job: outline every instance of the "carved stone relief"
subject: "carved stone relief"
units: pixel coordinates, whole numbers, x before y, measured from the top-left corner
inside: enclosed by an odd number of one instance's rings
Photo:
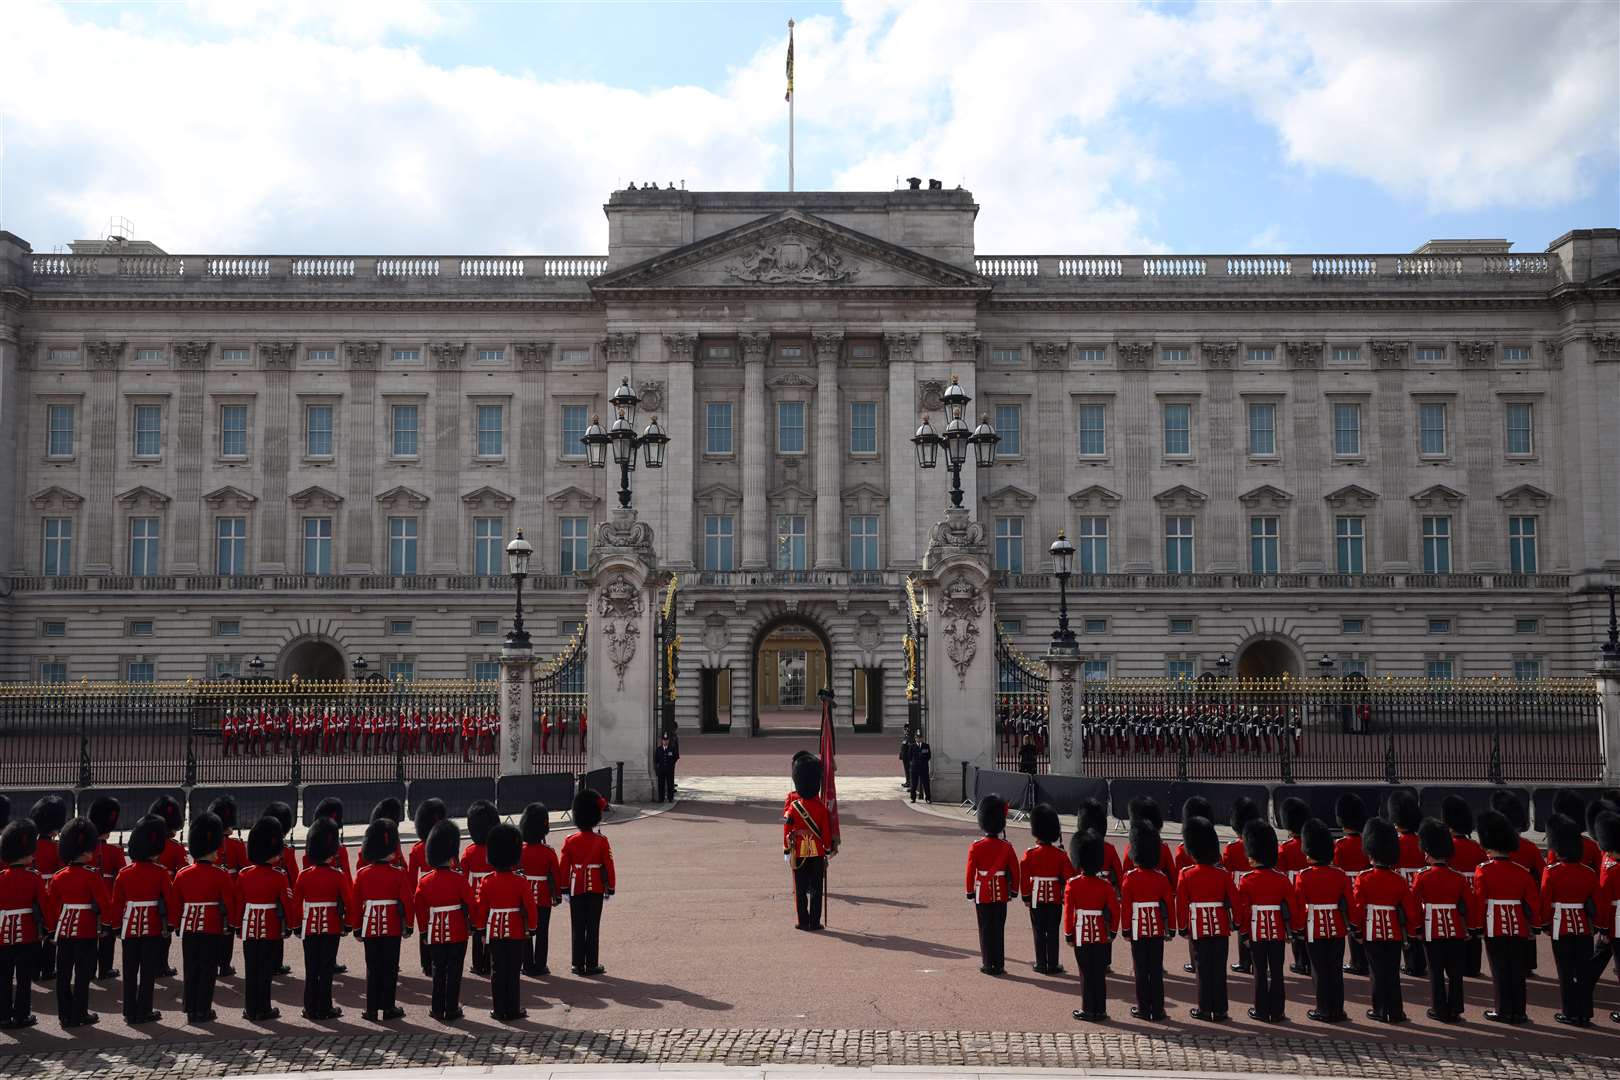
[[[618,680],[617,689],[622,692],[625,685],[625,673],[634,657],[640,632],[640,619],[642,612],[641,591],[630,578],[622,575],[613,579],[602,589],[598,609],[602,622],[602,630],[608,656]]]
[[[94,368],[116,368],[121,361],[128,343],[121,341],[98,340],[85,342],[85,350]]]
[[[935,412],[943,408],[943,402],[942,398],[945,388],[945,383],[941,380],[919,380],[917,387],[917,399],[921,409],[930,412]]]
[[[608,334],[602,343],[609,363],[626,363],[635,361],[639,334],[634,332],[627,333],[617,332]]]
[[[779,240],[757,242],[737,260],[726,265],[724,270],[733,279],[744,282],[763,284],[829,284],[848,281],[858,276],[859,268],[845,257],[828,239],[811,240],[791,233]]]
[[[978,357],[980,339],[978,335],[971,333],[946,333],[945,338],[952,362],[956,364],[974,364]]]
[[[429,349],[439,370],[453,370],[459,368],[464,359],[469,345],[464,341],[459,343],[453,342],[446,342],[430,343]]]
[[[1117,350],[1122,368],[1133,370],[1145,370],[1149,365],[1153,354],[1154,346],[1152,342],[1122,342],[1117,345]]]
[[[1037,341],[1032,344],[1037,368],[1047,370],[1058,370],[1065,367],[1070,353],[1070,346],[1068,342],[1056,341]]]
[[[381,350],[381,342],[371,341],[344,342],[344,351],[351,369],[374,369],[377,365]]]
[[[1285,349],[1291,369],[1316,369],[1320,367],[1324,346],[1322,342],[1299,341],[1285,342]]]
[[[1404,341],[1373,340],[1370,344],[1376,367],[1385,370],[1400,369],[1406,367],[1411,343]]]
[[[516,343],[514,348],[522,367],[528,369],[543,368],[550,358],[553,347],[551,342],[530,341]]]
[[[1229,370],[1233,368],[1238,350],[1238,342],[1214,342],[1206,341],[1200,343],[1201,354],[1207,367],[1216,370]]]
[[[916,349],[920,339],[920,335],[916,333],[909,333],[897,332],[884,335],[886,350],[891,362],[910,362],[914,359]]]
[[[687,334],[666,334],[663,338],[669,359],[681,362],[691,362],[697,339],[695,335]]]
[[[984,610],[984,598],[972,581],[965,577],[959,576],[943,587],[940,616],[946,644],[946,653],[959,678],[959,689],[965,689],[966,674],[977,653],[981,617]]]
[[[641,400],[639,408],[649,413],[656,413],[663,409],[665,401],[665,385],[663,381],[652,380],[641,383],[635,388]]]
[[[211,342],[196,341],[175,342],[173,349],[178,365],[182,368],[189,368],[193,369],[203,367],[211,349]]]
[[[1464,368],[1477,368],[1490,366],[1495,354],[1495,343],[1487,341],[1457,341],[1458,356]]]

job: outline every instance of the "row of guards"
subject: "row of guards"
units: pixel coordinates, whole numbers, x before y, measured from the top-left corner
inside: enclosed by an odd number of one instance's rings
[[[461,757],[465,761],[496,754],[500,729],[499,710],[491,703],[465,704],[459,708],[431,706],[424,710],[420,704],[393,707],[262,703],[248,706],[229,705],[220,720],[221,753],[225,756],[281,756],[295,748],[302,756],[420,754]],[[587,712],[582,706],[575,715],[560,710],[555,717],[546,708],[538,711],[535,731],[541,756],[573,748],[584,753],[588,721]]]

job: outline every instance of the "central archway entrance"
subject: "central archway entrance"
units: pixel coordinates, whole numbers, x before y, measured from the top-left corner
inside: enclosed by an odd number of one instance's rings
[[[1295,679],[1301,675],[1299,655],[1288,642],[1278,638],[1262,638],[1251,642],[1241,650],[1237,659],[1236,674],[1241,678],[1278,678],[1285,675]]]
[[[752,709],[752,734],[802,733],[819,729],[820,717],[819,690],[829,685],[832,657],[830,640],[820,627],[804,619],[790,616],[773,620],[760,629],[753,644],[751,665]]]
[[[280,677],[286,679],[296,675],[300,680],[341,681],[349,677],[343,655],[335,645],[322,639],[307,638],[290,643],[284,650],[278,666]]]

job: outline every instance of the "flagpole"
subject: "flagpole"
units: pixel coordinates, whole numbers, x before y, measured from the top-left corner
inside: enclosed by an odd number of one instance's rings
[[[792,83],[792,51],[794,20],[790,18],[787,23],[790,31],[789,64],[788,76],[789,80],[788,100],[789,108],[789,163],[788,179],[790,192],[795,191],[794,158],[795,147],[794,142],[794,110],[795,106]]]

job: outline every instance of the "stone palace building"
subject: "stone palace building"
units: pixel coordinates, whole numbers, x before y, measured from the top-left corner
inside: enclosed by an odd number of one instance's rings
[[[585,617],[579,571],[618,491],[618,469],[591,470],[579,437],[626,377],[670,436],[665,469],[633,474],[634,506],[654,528],[661,567],[680,573],[681,725],[752,731],[760,711],[815,710],[815,688],[829,680],[843,721],[898,730],[904,719],[902,586],[948,502],[948,470],[919,471],[910,436],[955,378],[1002,438],[993,468],[966,466],[961,477],[994,556],[996,613],[1011,640],[1037,654],[1057,622],[1057,587],[1046,550],[1061,528],[1080,549],[1069,598],[1089,676],[1198,674],[1228,656],[1239,674],[1303,673],[1328,655],[1343,672],[1437,676],[1573,674],[1589,666],[1607,618],[1601,590],[1620,570],[1620,229],[1572,230],[1537,254],[1510,253],[1506,241],[1433,241],[1406,255],[996,256],[976,251],[972,194],[935,188],[866,193],[699,193],[646,186],[609,196],[606,256],[395,257],[170,254],[151,243],[113,237],[47,256],[0,232],[0,680],[180,679],[243,671],[256,655],[268,674],[338,677],[358,656],[388,675],[489,678],[514,605],[501,549],[518,526],[537,549],[525,605],[540,656],[552,655]]]

